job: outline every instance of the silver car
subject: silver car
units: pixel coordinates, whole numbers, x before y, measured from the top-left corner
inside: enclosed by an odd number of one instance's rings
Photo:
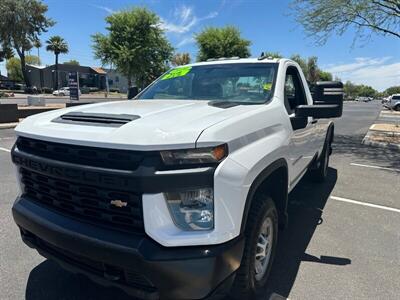
[[[400,111],[400,94],[395,94],[390,97],[389,101],[386,102],[385,105],[387,108],[392,109],[396,111]]]

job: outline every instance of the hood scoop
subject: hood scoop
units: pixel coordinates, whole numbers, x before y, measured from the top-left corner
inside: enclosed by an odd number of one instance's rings
[[[95,113],[75,112],[71,112],[60,116],[51,122],[72,124],[81,125],[97,126],[110,127],[119,127],[132,121],[141,118],[137,115],[123,114],[115,114]]]

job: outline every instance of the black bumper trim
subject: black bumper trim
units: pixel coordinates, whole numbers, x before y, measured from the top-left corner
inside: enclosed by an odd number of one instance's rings
[[[80,268],[76,268],[61,258],[56,258],[43,249],[38,249],[43,255],[58,261],[68,269],[72,269],[76,272],[84,273],[98,283],[115,285],[123,289],[128,293],[142,298],[153,299],[158,296],[163,299],[201,299],[212,293],[219,286],[234,274],[240,264],[244,246],[244,239],[240,237],[223,244],[207,246],[179,247],[170,248],[161,246],[146,236],[137,236],[113,231],[76,221],[48,210],[24,198],[18,198],[13,207],[13,216],[15,221],[22,230],[27,230],[36,237],[55,247],[62,249],[81,257],[85,257],[110,265],[137,271],[150,280],[157,290],[157,295],[153,292],[144,293],[140,290],[113,282]],[[34,242],[24,239],[32,247],[39,248]]]

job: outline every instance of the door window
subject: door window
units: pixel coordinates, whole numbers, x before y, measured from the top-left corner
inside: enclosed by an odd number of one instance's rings
[[[287,112],[290,114],[294,113],[295,109],[298,105],[307,105],[307,100],[305,94],[304,88],[299,74],[297,68],[293,67],[288,67],[286,74],[285,82],[284,95],[284,101]]]

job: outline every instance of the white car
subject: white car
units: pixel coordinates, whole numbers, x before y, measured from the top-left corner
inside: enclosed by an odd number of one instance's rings
[[[70,94],[69,87],[63,87],[58,90],[53,91],[53,95],[56,96],[69,96]]]
[[[387,100],[389,101],[385,102],[385,106],[396,111],[400,111],[400,94],[394,94]]]
[[[70,88],[68,87],[62,87],[61,89],[57,90],[56,89],[53,93],[54,96],[69,96],[70,94]],[[79,95],[81,95],[81,91],[79,89]]]
[[[233,299],[255,299],[255,294],[264,290],[276,251],[279,232],[278,227],[285,227],[288,221],[287,196],[308,170],[317,182],[326,179],[335,126],[330,118],[341,116],[343,105],[343,84],[339,82],[318,82],[311,93],[300,66],[292,60],[261,57],[252,59],[223,59],[177,67],[163,75],[130,101],[99,103],[51,111],[26,118],[16,128],[17,140],[11,155],[17,170],[21,192],[13,206],[13,217],[19,228],[24,242],[71,271],[86,274],[96,282],[121,288],[135,297],[151,299],[202,299],[209,296],[230,293]]]

